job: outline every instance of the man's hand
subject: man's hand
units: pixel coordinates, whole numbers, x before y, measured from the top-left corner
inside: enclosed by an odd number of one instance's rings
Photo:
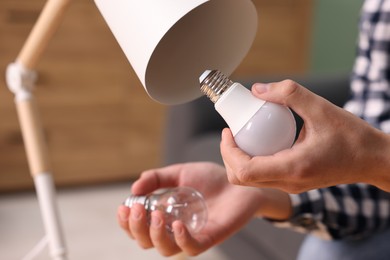
[[[290,193],[298,193],[317,188],[349,183],[364,182],[378,186],[386,190],[390,190],[390,177],[388,173],[390,158],[390,140],[389,136],[374,128],[364,121],[350,113],[334,105],[291,80],[286,80],[278,83],[262,84],[258,83],[253,85],[252,92],[258,98],[290,107],[305,121],[298,139],[291,149],[287,149],[270,156],[261,156],[251,157],[238,148],[229,129],[224,129],[222,134],[221,151],[227,172],[229,181],[234,184],[249,186],[277,188]]]

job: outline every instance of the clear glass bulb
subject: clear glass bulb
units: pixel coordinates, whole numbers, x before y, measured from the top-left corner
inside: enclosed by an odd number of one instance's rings
[[[249,90],[239,83],[231,81],[227,77],[217,70],[207,70],[200,76],[200,86],[202,93],[206,95],[215,105],[216,110],[224,119],[233,133],[236,144],[244,151],[252,156],[260,156],[271,155],[283,150],[291,147],[295,139],[296,131],[296,123],[293,115],[289,108],[278,104],[264,101],[253,96]]]
[[[160,189],[154,192],[144,196],[138,196],[132,195],[125,200],[124,205],[130,207],[136,203],[144,205],[150,219],[150,212],[157,210],[163,212],[167,230],[172,232],[172,223],[177,220],[182,221],[190,233],[197,233],[204,227],[207,221],[207,208],[202,194],[196,190],[190,187],[174,187],[176,188]]]

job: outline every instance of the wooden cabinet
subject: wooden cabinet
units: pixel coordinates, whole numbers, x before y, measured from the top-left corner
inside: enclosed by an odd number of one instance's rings
[[[249,53],[233,75],[238,77],[247,76],[251,76],[283,74],[301,74],[306,72],[308,67],[311,44],[312,19],[314,6],[314,0],[253,0],[258,12],[258,28],[257,35]]]
[[[49,146],[54,178],[58,186],[80,185],[134,179],[144,169],[161,165],[164,122],[166,107],[157,103],[149,98],[92,1],[79,0],[73,1],[60,28],[42,58],[37,68],[39,75],[35,92],[35,96],[38,102],[45,134]],[[45,2],[41,0],[1,0],[0,5],[0,69],[1,73],[0,94],[0,192],[33,188],[12,95],[5,86],[4,73],[7,64],[14,60],[38,16]],[[299,73],[304,71],[306,67],[311,1],[297,0],[253,0],[259,10],[259,32],[252,49],[243,63],[236,71],[235,76],[248,76],[261,74],[290,73]]]

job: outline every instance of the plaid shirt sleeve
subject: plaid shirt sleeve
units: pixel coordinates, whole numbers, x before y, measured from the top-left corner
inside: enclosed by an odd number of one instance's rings
[[[276,223],[276,225],[289,227],[299,231],[312,233],[328,239],[356,239],[364,237],[390,226],[390,194],[368,184],[349,184],[314,190],[296,195],[290,195],[293,206],[293,215],[288,222]],[[367,121],[373,126],[389,134],[390,132],[390,0],[366,0],[363,5],[359,27],[359,35],[357,53],[351,79],[351,98],[345,105],[345,109]]]
[[[373,233],[386,228],[390,226],[390,193],[385,192],[375,187],[365,184],[350,184],[346,185],[340,185],[328,188],[314,190],[304,193],[290,196],[293,204],[293,214],[288,224],[288,226],[298,231],[312,233],[326,239],[359,239],[370,235]]]

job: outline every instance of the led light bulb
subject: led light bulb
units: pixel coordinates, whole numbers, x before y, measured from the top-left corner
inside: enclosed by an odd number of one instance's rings
[[[283,150],[291,147],[294,141],[296,133],[296,125],[294,117],[291,111],[287,107],[256,98],[249,90],[239,83],[231,81],[227,77],[217,70],[207,70],[199,77],[201,91],[214,103],[216,111],[221,115],[232,131],[236,143],[243,151],[252,156],[262,156],[271,155]]]
[[[160,189],[145,196],[138,196],[132,195],[125,200],[124,205],[131,208],[136,203],[144,205],[150,219],[150,212],[156,210],[163,212],[167,230],[172,232],[172,223],[177,220],[182,221],[190,233],[197,233],[204,227],[207,221],[207,208],[202,194],[193,188],[187,187],[174,187],[176,188],[164,189]]]

